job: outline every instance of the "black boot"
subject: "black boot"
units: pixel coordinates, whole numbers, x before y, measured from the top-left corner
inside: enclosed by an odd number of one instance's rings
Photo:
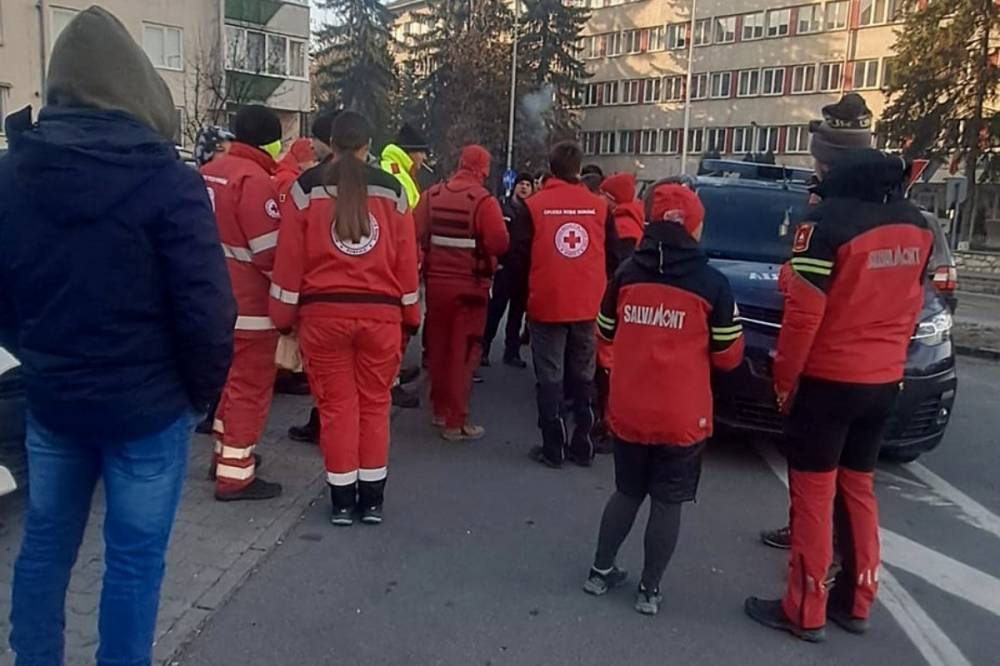
[[[318,409],[314,407],[311,411],[308,422],[302,426],[293,426],[288,429],[288,437],[293,441],[305,443],[316,444],[319,442],[320,432],[320,422]]]
[[[767,627],[788,632],[807,642],[823,642],[826,636],[824,627],[809,629],[801,627],[786,616],[781,600],[763,600],[756,597],[748,597],[745,601],[744,610],[750,618]]]
[[[566,444],[566,435],[565,424],[562,418],[543,420],[540,425],[542,431],[543,445],[532,450],[532,457],[538,462],[552,468],[560,468],[564,459],[564,451]]]
[[[330,486],[330,494],[332,507],[331,524],[338,526],[349,526],[353,524],[357,498],[357,486],[354,482],[348,485],[337,486],[333,485]]]
[[[420,405],[420,400],[418,395],[414,392],[407,391],[402,385],[393,386],[391,393],[392,399],[392,405],[404,409],[417,409]]]
[[[384,499],[384,491],[386,480],[382,479],[378,481],[360,481],[358,485],[358,499],[360,508],[362,513],[361,520],[364,524],[375,525],[381,524],[383,519],[383,514],[382,510]]]
[[[271,499],[279,497],[282,493],[282,488],[281,484],[269,482],[256,477],[252,483],[239,491],[223,493],[216,491],[215,496],[216,500],[222,502],[245,501],[254,501]]]
[[[573,407],[575,426],[572,438],[569,447],[569,458],[576,464],[583,467],[589,467],[592,463],[595,454],[592,436],[596,418],[595,418],[593,394],[594,390],[591,384],[577,389],[574,396]]]
[[[503,363],[508,366],[520,369],[524,369],[527,368],[527,363],[521,358],[518,348],[513,350],[507,350],[504,355],[503,359]]]

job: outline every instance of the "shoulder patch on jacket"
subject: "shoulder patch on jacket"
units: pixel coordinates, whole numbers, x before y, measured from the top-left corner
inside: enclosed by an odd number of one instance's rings
[[[815,225],[810,223],[802,223],[797,228],[795,233],[792,251],[795,253],[800,253],[805,252],[809,249],[815,228]]]

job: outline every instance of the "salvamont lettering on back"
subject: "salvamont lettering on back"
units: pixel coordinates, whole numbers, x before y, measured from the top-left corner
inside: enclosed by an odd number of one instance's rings
[[[623,321],[627,324],[631,324],[679,330],[683,328],[686,315],[685,311],[667,308],[661,304],[657,306],[647,306],[627,304],[623,310]]]

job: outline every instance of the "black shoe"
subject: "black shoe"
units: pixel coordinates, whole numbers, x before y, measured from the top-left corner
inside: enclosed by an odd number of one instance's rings
[[[593,463],[593,458],[588,456],[582,455],[575,453],[571,450],[566,450],[565,457],[566,460],[575,464],[580,467],[585,467],[583,468],[591,467]]]
[[[602,455],[609,455],[614,453],[614,442],[612,438],[608,436],[596,438],[594,450],[595,450],[595,454]]]
[[[217,471],[216,464],[212,463],[210,466],[209,471],[207,475],[207,480],[211,481],[215,481],[217,477]],[[253,455],[255,463],[255,471],[260,469],[262,465],[262,455],[254,453]]]
[[[775,629],[786,631],[791,633],[804,641],[817,643],[825,640],[825,628],[821,627],[812,629],[806,629],[798,626],[787,617],[783,609],[781,600],[764,600],[754,597],[748,597],[745,602],[744,609],[747,615],[752,619],[765,626]]]
[[[635,610],[641,614],[646,615],[653,616],[658,614],[660,606],[663,600],[658,588],[650,590],[646,589],[645,586],[640,583],[637,593],[636,600],[634,606]]]
[[[503,363],[508,366],[520,369],[525,369],[529,365],[522,359],[517,355],[505,355],[503,359]]]
[[[473,372],[472,382],[475,384],[482,384],[485,380],[483,376],[477,371]]]
[[[866,618],[858,618],[853,616],[850,612],[843,610],[835,604],[829,603],[827,609],[827,617],[844,630],[852,634],[861,635],[867,632],[869,628],[869,620]]]
[[[404,368],[399,372],[399,379],[401,385],[409,384],[417,380],[421,373],[421,368],[418,366],[414,366],[410,367]]]
[[[345,507],[336,507],[332,509],[330,520],[330,523],[335,526],[345,527],[353,525],[354,521],[354,509]]]
[[[362,509],[361,522],[368,525],[380,525],[383,521],[383,510],[381,505],[377,506],[372,506]]]
[[[225,493],[215,492],[215,499],[220,502],[249,501],[266,500],[276,498],[282,494],[282,488],[281,484],[269,482],[259,478],[255,478],[251,484],[241,490],[233,492]]]
[[[304,443],[315,444],[319,443],[320,429],[320,425],[318,409],[313,408],[310,413],[309,421],[304,425],[300,426],[293,426],[288,429],[288,437],[293,441]]]
[[[588,573],[588,577],[583,586],[583,590],[587,593],[596,596],[601,596],[605,594],[610,590],[620,586],[626,582],[628,576],[627,571],[619,569],[615,566],[608,572],[602,573],[592,567]]]
[[[553,469],[560,469],[562,465],[562,461],[551,461],[545,454],[542,446],[537,446],[532,448],[529,454],[534,461]]]
[[[332,510],[330,521],[334,526],[349,526],[353,524],[356,507],[357,497],[357,483],[351,483],[351,484],[339,486],[330,485],[330,495]]]
[[[791,533],[789,525],[778,529],[762,531],[760,534],[761,541],[766,545],[780,549],[790,549],[791,545]]]
[[[285,374],[280,374],[276,380],[274,388],[274,392],[280,394],[305,396],[311,394],[307,378],[304,373],[289,373]]]
[[[408,391],[401,386],[395,386],[391,392],[393,406],[404,409],[417,409],[420,405],[420,397],[415,393]]]

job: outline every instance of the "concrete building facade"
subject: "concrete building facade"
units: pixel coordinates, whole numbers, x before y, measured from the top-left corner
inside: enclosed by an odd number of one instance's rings
[[[171,89],[182,129],[174,139],[182,149],[190,149],[198,127],[205,122],[227,123],[230,115],[242,104],[263,103],[275,109],[283,119],[286,138],[300,135],[312,103],[309,76],[309,0],[0,0],[0,117],[28,105],[38,108],[44,105],[45,73],[51,48],[60,33],[78,11],[95,4],[105,7],[122,21],[147,54]],[[0,149],[6,144],[0,127]]]

